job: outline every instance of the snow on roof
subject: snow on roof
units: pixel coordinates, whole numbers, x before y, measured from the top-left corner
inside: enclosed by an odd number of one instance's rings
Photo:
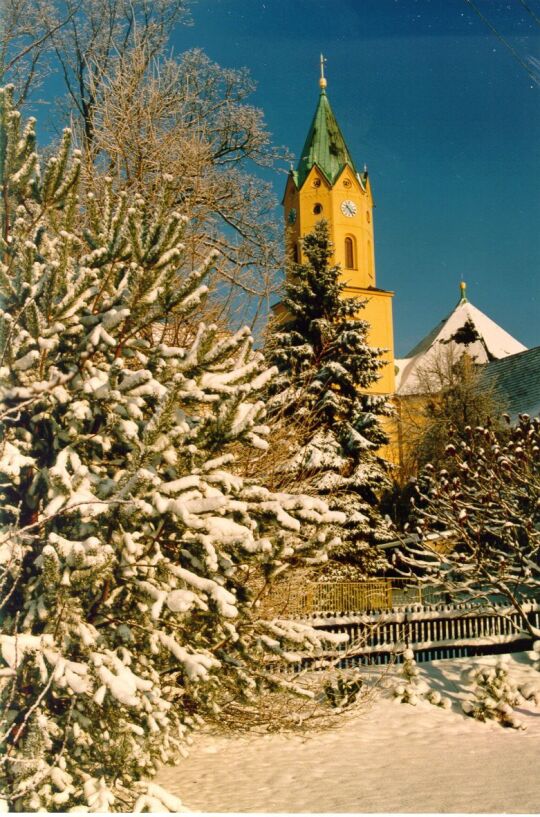
[[[416,394],[422,391],[420,380],[422,372],[430,369],[442,352],[451,354],[458,359],[465,351],[476,363],[481,364],[506,357],[526,350],[525,346],[519,342],[466,299],[464,285],[462,285],[462,298],[452,312],[444,319],[410,351],[406,358],[396,361],[396,390],[398,394]]]

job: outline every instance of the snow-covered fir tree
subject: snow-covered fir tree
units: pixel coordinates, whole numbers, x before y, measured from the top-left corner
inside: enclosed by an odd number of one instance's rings
[[[521,720],[515,715],[514,708],[524,703],[524,698],[517,684],[513,682],[508,672],[504,659],[499,659],[495,666],[477,666],[464,672],[462,680],[472,686],[472,696],[462,702],[463,713],[480,721],[495,720],[503,726],[519,729],[525,728]]]
[[[333,506],[346,513],[346,521],[339,531],[341,543],[332,549],[323,575],[334,578],[361,578],[385,570],[386,560],[374,545],[393,538],[388,526],[378,510],[378,496],[386,481],[386,467],[375,451],[387,440],[378,419],[391,411],[385,397],[367,393],[367,389],[376,381],[383,363],[380,350],[369,345],[367,339],[368,323],[359,316],[364,304],[356,298],[346,297],[339,267],[331,264],[332,250],[327,223],[322,219],[303,240],[304,263],[293,263],[289,269],[281,305],[282,314],[273,327],[267,344],[267,359],[278,368],[279,374],[269,386],[269,409],[288,429],[286,462],[280,469],[330,499]]]
[[[535,669],[540,672],[540,640],[535,640],[532,645],[532,649],[527,652],[527,655]]]
[[[66,130],[58,153],[42,167],[35,150],[34,121],[22,127],[8,87],[0,95],[0,415],[1,429],[0,466],[0,578],[2,614],[0,677],[0,798],[15,811],[109,811],[178,810],[180,803],[149,782],[159,763],[177,760],[199,715],[218,708],[223,692],[251,695],[265,679],[263,653],[286,654],[287,644],[318,640],[312,631],[286,622],[257,620],[248,588],[253,576],[282,570],[297,548],[322,548],[325,539],[321,523],[339,521],[320,499],[272,493],[258,484],[249,484],[235,473],[232,449],[248,445],[261,449],[267,445],[260,391],[271,375],[261,355],[254,352],[247,328],[229,336],[201,324],[188,345],[174,348],[165,343],[168,321],[187,320],[206,294],[205,278],[212,259],[188,275],[181,275],[183,217],[172,208],[168,179],[163,180],[161,201],[152,207],[107,188],[99,207],[91,197],[80,201],[79,160]]]
[[[516,425],[508,427],[505,434],[489,426],[464,429],[446,449],[446,467],[438,470],[428,466],[420,476],[413,519],[421,540],[417,545],[410,545],[395,554],[396,566],[404,576],[411,576],[439,591],[442,599],[456,598],[462,601],[481,601],[485,604],[505,602],[520,614],[523,630],[537,640],[540,632],[531,616],[529,604],[537,599],[540,585],[540,419],[522,415]],[[438,539],[442,532],[446,538]]]
[[[442,696],[438,690],[430,689],[426,681],[420,678],[420,671],[414,656],[414,651],[408,647],[402,653],[403,661],[400,667],[400,673],[401,677],[395,685],[393,689],[393,693],[396,700],[401,703],[405,703],[415,706],[423,699],[433,705],[446,709],[450,709],[450,700]]]
[[[419,678],[419,670],[414,657],[414,653],[412,649],[408,648],[403,652],[403,662],[400,666],[400,672],[401,678],[394,688],[394,695],[399,702],[413,705],[417,704],[419,699],[428,689],[426,683]]]

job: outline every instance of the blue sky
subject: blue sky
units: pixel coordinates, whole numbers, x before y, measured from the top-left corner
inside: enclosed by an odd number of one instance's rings
[[[318,94],[319,52],[327,57],[328,95],[356,164],[369,167],[375,202],[377,285],[395,291],[394,308],[396,355],[403,355],[456,304],[461,277],[467,282],[470,301],[528,346],[540,345],[540,84],[533,80],[465,0],[200,0],[192,6],[193,27],[179,27],[172,38],[175,52],[201,46],[212,59],[228,67],[247,67],[258,84],[253,103],[262,108],[275,143],[287,145],[298,157],[314,111]],[[540,0],[475,0],[475,4],[523,61],[540,59]],[[281,199],[286,175],[272,175],[277,197]]]

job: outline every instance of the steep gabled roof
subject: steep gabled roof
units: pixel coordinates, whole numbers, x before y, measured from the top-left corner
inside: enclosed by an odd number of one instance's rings
[[[333,184],[347,163],[356,174],[355,166],[329,102],[324,88],[322,88],[315,114],[308,133],[294,177],[298,188],[302,186],[311,169],[316,164],[331,184]]]
[[[461,284],[462,297],[452,312],[444,319],[410,351],[405,359],[397,360],[398,372],[396,380],[396,389],[399,394],[415,394],[421,391],[421,372],[428,370],[435,361],[440,352],[450,347],[459,356],[466,351],[475,363],[482,364],[525,351],[526,347],[504,330],[467,300],[465,293],[465,285]]]
[[[480,377],[482,382],[491,387],[501,396],[505,403],[505,408],[513,421],[517,419],[519,414],[526,413],[533,417],[540,415],[540,346],[501,359],[489,362],[482,370]]]

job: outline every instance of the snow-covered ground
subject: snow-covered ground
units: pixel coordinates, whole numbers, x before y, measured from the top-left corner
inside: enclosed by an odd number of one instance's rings
[[[540,708],[528,703],[517,711],[526,731],[506,729],[493,722],[482,723],[463,716],[459,702],[464,696],[457,683],[462,670],[473,663],[494,664],[495,657],[441,661],[420,665],[422,677],[452,700],[452,710],[444,710],[422,701],[416,707],[398,703],[383,693],[367,710],[343,715],[340,727],[305,735],[275,734],[233,737],[198,735],[189,757],[176,767],[161,770],[157,782],[181,797],[185,806],[193,811],[225,812],[540,812],[540,781],[538,771],[540,748]],[[540,674],[531,668],[523,654],[507,657],[511,675],[540,687]]]

